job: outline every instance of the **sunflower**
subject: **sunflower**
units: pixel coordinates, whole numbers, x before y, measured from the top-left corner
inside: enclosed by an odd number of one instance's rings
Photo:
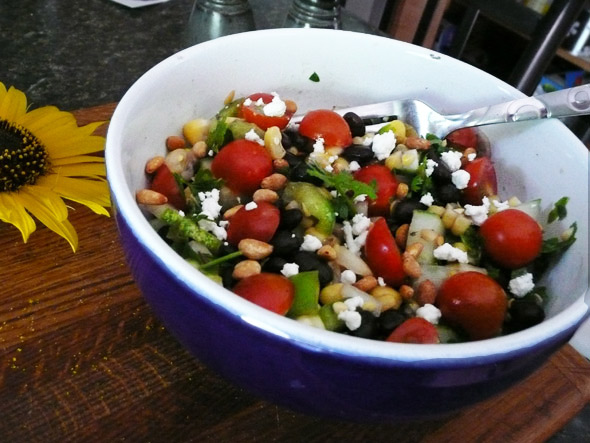
[[[37,227],[34,218],[67,240],[75,252],[78,245],[78,235],[68,219],[68,210],[64,198],[86,206],[98,214],[109,216],[110,202],[103,155],[92,155],[104,150],[104,137],[91,135],[103,122],[92,123],[79,128],[73,115],[50,105],[28,111],[26,95],[21,91],[12,87],[7,90],[4,84],[0,81],[0,220],[13,225],[20,230],[25,243]]]

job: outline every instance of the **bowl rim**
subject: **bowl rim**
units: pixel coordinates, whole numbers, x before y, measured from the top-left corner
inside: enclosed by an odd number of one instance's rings
[[[540,324],[519,332],[484,340],[472,342],[433,345],[392,343],[360,338],[314,328],[264,309],[240,297],[198,272],[162,240],[142,213],[126,181],[121,159],[122,135],[126,121],[130,118],[132,105],[136,98],[142,94],[143,85],[149,85],[152,80],[177,64],[199,53],[202,48],[226,44],[236,39],[244,40],[253,35],[264,34],[265,38],[287,37],[292,38],[299,33],[317,34],[316,38],[324,38],[326,33],[346,35],[354,34],[354,39],[383,39],[387,37],[352,32],[315,29],[269,29],[222,37],[187,48],[165,59],[144,73],[127,91],[116,107],[107,132],[105,154],[108,180],[114,206],[118,216],[123,218],[138,241],[157,263],[164,268],[171,270],[170,275],[189,290],[191,297],[201,297],[194,291],[198,287],[205,300],[255,328],[306,347],[347,356],[409,362],[416,361],[476,359],[480,361],[498,358],[521,352],[551,339],[566,330],[574,329],[590,313],[584,299],[590,299],[590,288],[564,310]],[[493,78],[517,97],[524,96],[518,90],[476,68],[432,50],[390,39],[392,46],[429,56],[433,54],[450,59],[448,63],[459,63],[466,69],[472,69]]]

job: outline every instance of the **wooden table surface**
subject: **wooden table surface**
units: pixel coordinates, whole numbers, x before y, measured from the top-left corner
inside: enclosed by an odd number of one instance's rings
[[[264,401],[226,382],[190,356],[160,324],[142,298],[132,279],[119,244],[114,219],[96,215],[84,207],[74,206],[70,218],[80,237],[79,250],[75,255],[66,241],[40,225],[25,246],[17,229],[4,223],[0,225],[0,441],[14,442],[111,441],[173,442],[196,441],[433,441],[528,442],[543,441],[560,429],[590,401],[590,363],[568,345],[564,346],[543,367],[509,391],[447,418],[433,421],[375,425],[328,421],[295,413]],[[115,105],[106,105],[75,112],[80,124],[109,118]]]

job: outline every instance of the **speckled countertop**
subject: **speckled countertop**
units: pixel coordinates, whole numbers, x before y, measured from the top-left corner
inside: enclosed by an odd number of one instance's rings
[[[23,90],[33,106],[54,105],[65,110],[70,110],[118,101],[137,78],[155,64],[176,52],[193,44],[190,18],[194,0],[172,0],[168,2],[140,8],[131,9],[108,0],[1,0],[0,5],[0,81]],[[250,0],[256,28],[261,29],[279,27],[283,24],[291,0]],[[370,28],[349,15],[343,16],[343,27],[350,30],[372,32]]]
[[[24,91],[33,107],[54,105],[64,110],[73,110],[118,101],[135,81],[152,66],[176,52],[193,44],[190,18],[194,0],[175,0],[147,7],[131,9],[108,0],[1,0],[0,5],[0,80],[7,86],[12,85]],[[256,28],[263,29],[282,26],[291,0],[250,0]],[[584,441],[590,434],[590,405],[550,441],[555,443]],[[343,17],[343,29],[364,32],[377,32],[346,13]]]

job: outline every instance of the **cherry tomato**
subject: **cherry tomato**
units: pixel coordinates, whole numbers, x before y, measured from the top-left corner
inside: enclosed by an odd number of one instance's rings
[[[222,178],[227,186],[236,194],[250,194],[259,188],[261,181],[273,172],[272,158],[265,148],[255,142],[243,139],[239,139],[229,143],[220,150],[214,158],[211,165],[211,171],[216,178]]]
[[[320,109],[311,111],[305,115],[300,123],[299,128],[300,134],[314,140],[320,137],[324,138],[324,145],[328,147],[346,147],[352,144],[352,137],[350,127],[343,117],[331,110]]]
[[[182,191],[173,174],[170,170],[168,166],[164,163],[155,171],[150,188],[155,191],[166,196],[170,204],[179,210],[184,210],[186,207],[186,200]]]
[[[241,116],[247,121],[256,125],[261,129],[265,130],[273,126],[276,126],[283,130],[289,122],[293,114],[291,111],[286,111],[284,115],[280,116],[268,116],[264,114],[263,108],[264,107],[256,104],[260,98],[266,104],[270,103],[273,99],[273,95],[266,93],[258,93],[250,95],[248,98],[254,103],[247,106],[242,105],[241,110]]]
[[[491,160],[487,157],[479,157],[465,165],[463,169],[470,174],[470,179],[466,188],[462,190],[462,198],[464,203],[475,205],[481,205],[483,197],[497,195],[497,182],[495,169]]]
[[[369,202],[369,216],[385,216],[389,214],[390,204],[396,192],[398,184],[394,176],[386,166],[376,164],[365,166],[354,173],[354,178],[359,181],[366,183],[371,183],[374,179],[377,185],[376,190],[377,198]]]
[[[461,327],[471,339],[477,340],[490,338],[500,333],[507,309],[507,297],[502,287],[493,279],[485,274],[473,271],[456,273],[440,284],[435,303],[441,311],[442,319],[452,325]]]
[[[402,265],[402,258],[394,238],[384,218],[380,217],[375,222],[368,232],[365,244],[365,254],[367,263],[375,275],[382,277],[387,284],[393,287],[398,287],[403,283],[405,275]]]
[[[507,209],[491,215],[480,227],[480,233],[483,239],[484,251],[500,266],[511,269],[516,269],[524,266],[533,261],[540,253],[542,245],[542,231],[536,220],[524,212],[517,209]]]
[[[227,241],[233,245],[237,245],[243,239],[250,238],[265,242],[269,242],[273,236],[277,229],[280,221],[280,212],[277,207],[267,202],[262,201],[257,203],[256,208],[247,210],[245,206],[241,208],[230,218],[227,230]]]
[[[232,291],[238,295],[264,308],[284,316],[288,312],[293,302],[295,290],[292,282],[284,276],[273,273],[260,273],[245,278],[241,280],[233,287]]]
[[[447,142],[449,145],[458,149],[464,149],[470,147],[477,148],[478,144],[478,137],[475,129],[471,128],[463,128],[453,132],[446,137]]]
[[[390,342],[401,343],[426,344],[436,344],[440,342],[436,327],[425,319],[418,317],[414,317],[406,320],[394,330],[388,337],[386,341]]]

